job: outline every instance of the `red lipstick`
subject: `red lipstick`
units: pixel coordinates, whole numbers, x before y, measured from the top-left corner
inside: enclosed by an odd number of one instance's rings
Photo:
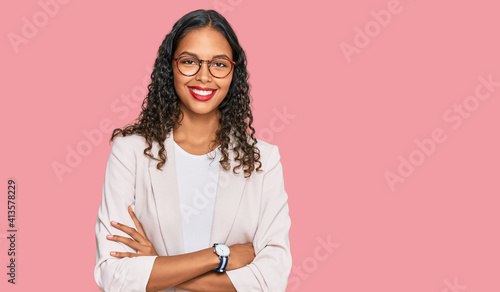
[[[198,86],[189,86],[188,88],[192,96],[196,99],[200,101],[207,101],[211,99],[214,95],[216,93],[216,89],[200,87]],[[212,91],[211,93],[207,95],[203,95],[195,93],[193,90],[193,89],[203,91]]]

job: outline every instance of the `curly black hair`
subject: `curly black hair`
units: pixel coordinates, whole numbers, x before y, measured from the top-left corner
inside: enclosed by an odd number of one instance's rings
[[[173,55],[181,39],[191,30],[206,27],[214,28],[224,36],[232,48],[234,67],[233,77],[227,95],[219,106],[220,115],[219,122],[219,127],[216,133],[216,139],[212,143],[220,142],[221,152],[221,158],[220,163],[224,171],[228,171],[230,167],[228,152],[229,144],[232,143],[235,160],[240,163],[233,168],[233,173],[238,174],[236,170],[243,167],[245,179],[249,177],[254,170],[261,171],[260,152],[256,146],[255,130],[252,126],[253,118],[251,107],[250,86],[248,82],[247,62],[245,53],[239,43],[235,33],[225,18],[214,10],[204,10],[200,9],[186,14],[174,24],[172,30],[165,38],[159,48],[158,53],[151,76],[151,82],[148,86],[148,93],[141,106],[142,110],[138,118],[133,123],[121,128],[114,129],[110,141],[120,134],[124,136],[138,134],[144,137],[148,146],[144,151],[145,156],[153,158],[151,151],[153,142],[156,141],[159,145],[158,156],[160,160],[156,167],[161,170],[167,159],[164,142],[168,133],[180,125],[183,115],[179,105],[179,99],[174,88],[173,61]]]

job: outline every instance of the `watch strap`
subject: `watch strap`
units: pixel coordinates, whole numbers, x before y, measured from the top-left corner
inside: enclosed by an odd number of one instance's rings
[[[220,273],[225,272],[226,266],[227,268],[228,260],[228,256],[220,256],[220,263],[217,269],[215,269],[215,271]]]

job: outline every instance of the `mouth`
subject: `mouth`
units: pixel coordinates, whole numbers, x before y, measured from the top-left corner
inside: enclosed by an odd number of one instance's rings
[[[192,96],[196,99],[202,101],[207,101],[213,97],[217,90],[216,89],[197,87],[199,86],[190,86],[188,88]]]

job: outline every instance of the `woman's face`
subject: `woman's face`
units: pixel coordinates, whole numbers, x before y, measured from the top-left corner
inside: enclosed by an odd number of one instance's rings
[[[216,78],[211,75],[208,69],[208,62],[202,62],[202,66],[196,75],[188,77],[180,73],[174,60],[173,62],[174,82],[174,86],[180,101],[180,108],[185,115],[198,115],[217,114],[218,107],[226,96],[230,86],[233,74],[233,70],[229,75],[224,78]],[[187,55],[194,56],[201,60],[211,60],[215,57],[224,56],[232,60],[232,51],[228,42],[222,34],[213,28],[207,27],[192,30],[183,37],[179,43],[174,53],[174,59],[180,56]]]

